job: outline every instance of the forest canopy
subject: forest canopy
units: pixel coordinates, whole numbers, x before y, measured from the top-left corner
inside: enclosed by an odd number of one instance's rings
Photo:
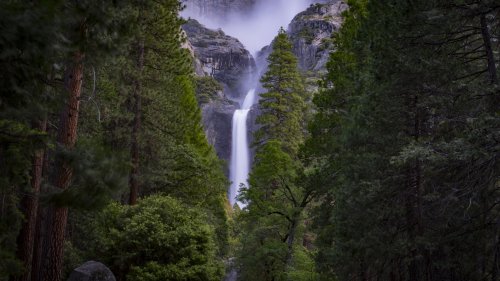
[[[500,81],[500,5],[497,0],[350,0],[338,16],[341,26],[322,25],[318,13],[330,20],[334,17],[327,5],[346,5],[336,0],[320,1],[298,16],[318,21],[294,35],[290,29],[281,28],[256,60],[265,66],[254,84],[260,98],[250,109],[252,169],[237,198],[242,205],[229,206],[227,166],[218,156],[204,124],[207,105],[235,111],[239,103],[225,96],[229,86],[204,70],[182,27],[184,2],[179,0],[53,1],[0,1],[0,281],[66,281],[73,270],[91,259],[105,264],[119,281],[146,280],[336,281],[500,281]],[[317,59],[326,51],[326,68],[317,72],[301,69],[305,55]],[[221,31],[208,31],[204,48],[226,48],[229,43],[208,42],[210,33],[227,35]],[[226,67],[211,60],[204,62],[216,67]],[[329,29],[331,37],[318,38]],[[238,63],[231,50],[230,63]]]

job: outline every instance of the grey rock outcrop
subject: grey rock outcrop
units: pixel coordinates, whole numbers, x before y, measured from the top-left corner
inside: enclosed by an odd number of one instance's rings
[[[203,123],[208,142],[214,146],[219,157],[229,163],[231,151],[232,133],[232,119],[234,111],[239,108],[238,102],[233,101],[243,97],[247,93],[242,91],[242,84],[246,82],[256,71],[255,61],[251,55],[238,40],[225,34],[220,30],[213,30],[205,27],[195,20],[191,19],[182,27],[188,39],[184,47],[190,50],[194,59],[194,66],[197,76],[204,77],[210,76],[222,84],[222,91],[216,93],[207,93],[213,97],[200,103],[202,113]]]
[[[88,261],[82,265],[72,271],[67,281],[116,281],[115,277],[109,268],[103,264],[99,262],[93,261]]]
[[[197,61],[195,67],[197,70],[198,75],[205,75],[214,77],[218,81],[223,83],[226,89],[225,94],[231,97],[238,98],[245,94],[240,91],[241,85],[246,79],[250,75],[254,72],[256,68],[254,59],[241,43],[237,39],[227,35],[221,30],[213,30],[205,27],[195,20],[191,19],[182,27],[187,36],[188,40],[193,49],[194,55]]]
[[[312,72],[312,76],[319,76],[326,71],[326,64],[333,49],[332,42],[332,34],[338,31],[343,21],[342,14],[348,7],[344,1],[338,0],[323,0],[311,5],[308,9],[296,15],[288,27],[287,32],[293,45],[293,53],[297,56],[299,69],[304,72]],[[262,48],[258,53],[256,59],[257,63],[265,69],[267,62],[264,61],[272,51],[271,45]]]
[[[202,105],[202,116],[205,132],[209,143],[213,145],[219,158],[225,160],[228,164],[231,156],[232,132],[232,119],[234,111],[240,107],[236,103],[226,100],[216,100]],[[226,173],[228,176],[228,170],[226,169]]]
[[[331,37],[334,32],[338,31],[342,23],[342,14],[348,7],[344,1],[337,0],[323,1],[324,3],[313,4],[305,11],[300,13],[294,17],[288,28],[288,33],[292,42],[294,52],[298,58],[299,68],[304,71],[324,72],[332,47]]]
[[[193,55],[196,74],[201,77],[206,76],[212,77],[223,85],[223,90],[212,98],[200,103],[202,110],[204,128],[209,142],[214,146],[219,157],[229,163],[231,150],[232,117],[234,111],[239,107],[235,100],[241,99],[246,93],[241,90],[247,87],[240,87],[253,76],[259,77],[262,73],[257,73],[257,64],[260,72],[266,72],[266,59],[273,49],[269,46],[264,47],[258,54],[255,60],[242,44],[237,39],[227,35],[221,30],[214,30],[207,28],[195,20],[191,19],[182,27],[188,39],[185,46]],[[332,34],[338,30],[342,23],[341,13],[347,9],[347,4],[340,0],[310,0],[316,3],[294,17],[287,30],[293,45],[293,50],[298,58],[299,67],[306,75],[307,88],[311,91],[315,91],[319,77],[326,71],[326,64],[332,49]],[[269,0],[185,0],[184,3],[188,5],[188,10],[196,9],[194,15],[201,17],[213,17],[222,21],[227,15],[250,10],[257,3]],[[259,110],[255,107],[251,110],[248,120],[249,131],[254,132],[257,128],[255,120]]]

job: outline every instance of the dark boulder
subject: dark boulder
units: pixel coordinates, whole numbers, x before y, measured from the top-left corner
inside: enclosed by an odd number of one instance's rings
[[[93,261],[88,261],[79,267],[73,270],[70,275],[67,281],[116,281],[115,277],[109,268],[103,264],[99,262]]]

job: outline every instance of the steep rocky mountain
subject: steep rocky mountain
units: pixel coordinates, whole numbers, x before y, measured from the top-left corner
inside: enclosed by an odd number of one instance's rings
[[[269,46],[264,47],[258,54],[255,60],[238,39],[226,35],[221,29],[215,30],[207,28],[195,20],[190,19],[183,27],[188,39],[187,46],[192,52],[194,57],[196,73],[199,77],[197,90],[202,110],[204,126],[209,142],[214,145],[220,158],[229,162],[231,149],[232,114],[240,106],[234,101],[243,97],[245,93],[242,86],[250,76],[255,74],[258,64],[261,71],[265,71],[266,59],[271,50]],[[325,70],[325,66],[332,48],[331,35],[337,31],[342,23],[341,13],[347,9],[347,4],[340,0],[320,0],[312,4],[304,11],[296,15],[288,27],[287,31],[293,44],[294,52],[298,57],[300,69],[305,73],[310,89],[314,90],[317,80]],[[186,0],[187,4],[204,16],[212,14],[220,18],[232,12],[250,7],[261,0]],[[254,122],[258,113],[255,107],[250,111],[248,122],[250,131],[256,130]]]
[[[197,76],[197,96],[201,106],[204,126],[209,142],[214,145],[218,155],[221,159],[229,161],[231,148],[232,114],[239,106],[234,100],[246,94],[241,91],[241,85],[256,71],[255,61],[251,55],[238,40],[225,34],[222,30],[213,30],[205,27],[195,20],[191,19],[182,27],[187,36],[186,48],[190,49],[194,57],[195,69]]]
[[[301,70],[306,71],[321,72],[325,70],[325,66],[331,51],[331,39],[332,33],[336,32],[340,27],[342,23],[341,13],[347,9],[347,5],[344,1],[336,0],[331,0],[311,5],[307,10],[299,14],[293,19],[288,28],[288,33],[293,44],[294,52],[298,58]]]
[[[214,30],[206,28],[194,19],[190,19],[183,27],[183,29],[187,35],[188,40],[193,49],[196,60],[196,71],[199,76],[211,76],[221,83],[225,86],[225,95],[230,97],[237,98],[242,96],[240,85],[245,82],[246,78],[256,70],[255,61],[251,55],[237,39],[227,35],[221,30]]]
[[[294,52],[298,59],[299,67],[303,72],[315,77],[326,71],[325,67],[332,49],[332,34],[338,30],[342,23],[342,14],[348,7],[344,1],[338,0],[325,0],[321,1],[315,1],[315,4],[311,4],[309,8],[295,16],[288,27],[287,32],[292,42]],[[257,55],[256,60],[259,65],[265,65],[265,60],[268,54],[272,51],[270,46],[265,46]]]

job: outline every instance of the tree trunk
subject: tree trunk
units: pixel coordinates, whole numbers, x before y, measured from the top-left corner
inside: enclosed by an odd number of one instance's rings
[[[41,280],[42,259],[43,251],[44,239],[46,236],[46,232],[43,230],[46,230],[46,209],[41,206],[38,209],[35,231],[34,245],[32,262],[31,275],[31,281],[37,281]]]
[[[480,19],[481,28],[481,32],[483,40],[485,52],[487,57],[488,70],[489,76],[491,83],[495,84],[499,83],[496,70],[495,60],[492,48],[491,41],[491,37],[489,32],[485,14],[481,14]]]
[[[140,160],[139,153],[139,134],[141,127],[141,101],[142,79],[142,73],[144,65],[144,40],[138,43],[137,53],[138,51],[138,58],[137,62],[138,74],[134,83],[134,108],[133,110],[134,116],[131,140],[131,155],[132,167],[129,180],[130,191],[129,204],[132,205],[136,204],[138,196],[139,190],[139,184],[138,180],[139,174],[139,164]]]
[[[47,209],[42,204],[38,208],[36,224],[35,231],[34,246],[33,253],[31,275],[31,281],[37,281],[41,280],[42,262],[42,254],[47,251],[44,251],[45,240],[47,235]],[[44,154],[44,162],[43,166],[42,173],[44,180],[48,182],[49,158],[50,150],[46,150]],[[40,193],[44,192],[43,185],[40,188]]]
[[[291,223],[287,239],[287,250],[286,263],[287,267],[290,267],[292,265],[293,253],[293,245],[295,237],[295,234],[298,222],[298,218],[294,217]]]
[[[30,280],[31,269],[32,265],[33,254],[38,208],[38,199],[42,177],[42,171],[44,159],[44,148],[36,150],[33,158],[30,183],[31,187],[31,193],[23,196],[21,204],[25,220],[23,224],[17,240],[18,250],[18,256],[24,267],[24,273],[17,280],[22,281],[26,281]],[[33,128],[43,132],[46,131],[47,119],[35,122],[34,121]]]
[[[65,79],[65,87],[69,94],[68,100],[62,114],[57,139],[58,144],[62,146],[66,149],[72,149],[76,143],[77,135],[77,129],[81,89],[83,78],[83,64],[84,54],[79,51],[75,51],[71,64],[68,68]],[[65,230],[67,222],[68,208],[64,207],[54,206],[49,214],[50,218],[47,259],[45,261],[44,271],[42,277],[42,281],[57,281],[61,280],[63,260],[63,251]],[[55,171],[53,185],[63,191],[69,187],[72,177],[72,169],[69,163],[64,159],[57,159],[54,167]]]

